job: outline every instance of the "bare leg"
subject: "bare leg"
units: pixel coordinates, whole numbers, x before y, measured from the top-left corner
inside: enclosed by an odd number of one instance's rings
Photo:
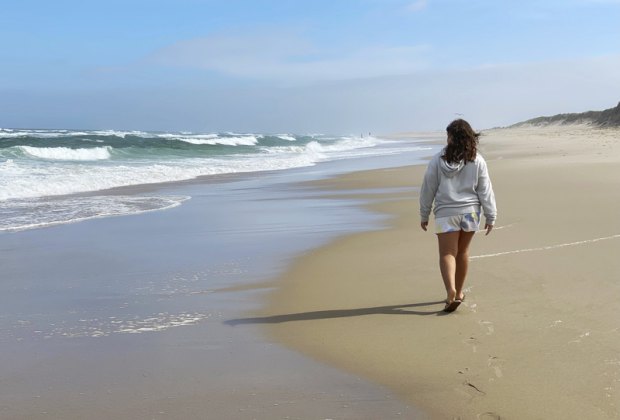
[[[458,242],[458,251],[456,257],[455,286],[457,299],[462,299],[464,295],[462,291],[467,274],[469,258],[469,246],[473,237],[476,232],[470,232],[460,231]]]
[[[457,264],[456,259],[458,252],[458,245],[460,232],[449,232],[445,233],[437,234],[439,247],[439,264],[442,277],[446,290],[448,303],[454,301],[457,297],[456,293],[457,293],[455,281]]]

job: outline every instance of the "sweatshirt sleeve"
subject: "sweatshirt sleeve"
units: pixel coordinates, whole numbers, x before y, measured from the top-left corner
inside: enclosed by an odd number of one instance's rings
[[[496,203],[492,186],[487,166],[486,161],[482,160],[478,170],[478,175],[477,194],[483,210],[487,224],[494,225],[497,214]]]
[[[429,163],[424,178],[421,188],[419,202],[420,200],[420,210],[421,222],[428,222],[430,213],[432,209],[432,205],[439,185],[438,171],[437,164],[437,159],[433,158]]]

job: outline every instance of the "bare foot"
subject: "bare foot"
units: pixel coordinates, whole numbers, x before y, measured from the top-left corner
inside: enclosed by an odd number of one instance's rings
[[[453,290],[448,292],[447,297],[445,301],[446,303],[450,303],[456,300],[457,298],[457,294],[455,290]]]

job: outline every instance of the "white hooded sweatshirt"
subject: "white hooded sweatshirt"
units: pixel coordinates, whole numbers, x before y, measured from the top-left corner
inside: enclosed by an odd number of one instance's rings
[[[474,161],[465,163],[462,161],[452,164],[447,163],[442,157],[444,149],[431,159],[426,171],[420,194],[420,214],[422,222],[427,222],[434,202],[434,212],[435,218],[445,217],[474,212],[480,212],[482,207],[487,224],[494,225],[497,214],[495,199],[490,178],[488,172],[486,162],[478,152]]]

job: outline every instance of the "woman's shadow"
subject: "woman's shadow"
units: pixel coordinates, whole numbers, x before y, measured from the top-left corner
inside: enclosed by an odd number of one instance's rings
[[[244,324],[269,324],[298,321],[351,317],[378,314],[397,315],[442,315],[446,313],[442,310],[432,311],[424,311],[407,309],[435,305],[444,303],[444,301],[428,302],[364,308],[350,309],[339,309],[307,312],[277,315],[261,317],[243,318],[227,320],[224,323],[232,326]]]

